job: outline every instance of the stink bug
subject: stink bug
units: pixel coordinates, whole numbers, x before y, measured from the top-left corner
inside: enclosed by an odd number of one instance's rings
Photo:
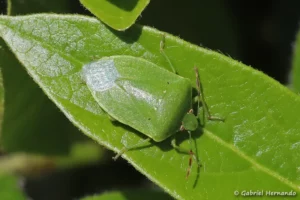
[[[142,142],[145,143],[152,139],[156,142],[161,142],[169,137],[179,131],[187,131],[191,142],[191,132],[196,130],[199,125],[199,119],[198,114],[194,114],[192,109],[192,85],[190,80],[160,67],[155,64],[144,59],[131,56],[120,55],[122,56],[116,56],[104,57],[99,60],[84,65],[82,72],[82,76],[94,98],[104,111],[108,113],[111,117],[120,122],[131,127],[149,137]],[[198,108],[200,99],[209,120],[223,120],[211,116],[204,100],[200,85],[198,69],[195,67],[197,83],[198,99]],[[178,151],[185,152],[190,155],[189,164],[186,177],[190,176],[189,175],[193,157],[198,162],[191,148],[187,151],[176,145],[175,138],[170,144]],[[128,150],[144,144],[140,143],[131,147],[123,148],[114,158],[115,160],[127,150]],[[170,61],[164,52],[164,36],[161,45],[161,51],[171,65],[174,72],[176,72]]]

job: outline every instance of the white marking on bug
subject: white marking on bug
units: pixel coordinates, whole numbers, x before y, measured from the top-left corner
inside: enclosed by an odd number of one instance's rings
[[[120,76],[116,68],[113,60],[101,60],[93,62],[84,65],[82,72],[82,76],[86,83],[92,90],[97,91],[104,91],[109,89],[115,86],[115,82]]]

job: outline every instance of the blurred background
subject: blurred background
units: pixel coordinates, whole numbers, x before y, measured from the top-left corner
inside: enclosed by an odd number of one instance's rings
[[[172,34],[192,43],[214,50],[240,61],[267,74],[283,84],[288,85],[293,53],[293,46],[300,23],[300,0],[266,0],[262,1],[254,0],[212,0],[208,1],[200,0],[188,0],[184,1],[174,0],[152,0],[146,9],[138,19],[137,23],[155,28]],[[34,199],[52,200],[67,199],[75,199],[89,194],[100,193],[107,190],[137,187],[155,187],[148,180],[125,161],[120,158],[116,163],[110,159],[114,153],[100,148],[99,160],[73,168],[71,167],[43,174],[43,176],[32,176],[24,179],[22,183],[28,196]],[[13,4],[22,9],[13,10],[13,15],[18,15],[41,12],[67,13],[65,12],[91,15],[88,11],[83,8],[78,1],[68,0],[61,5],[61,10],[56,7],[52,9],[51,3],[43,5],[40,0],[11,0]],[[0,14],[6,14],[6,1],[0,0]],[[31,7],[27,9],[28,1],[36,3],[37,7],[36,11]]]

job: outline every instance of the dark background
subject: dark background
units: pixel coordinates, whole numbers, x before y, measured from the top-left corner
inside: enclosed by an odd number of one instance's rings
[[[187,0],[183,1],[175,0],[152,0],[149,5],[138,20],[138,24],[147,25],[168,32],[192,43],[206,47],[220,52],[264,72],[275,79],[284,84],[288,84],[293,52],[293,45],[299,25],[300,19],[300,0],[266,0],[262,1],[254,0],[214,0],[210,1],[198,0]],[[88,166],[75,169],[56,172],[40,177],[26,179],[25,184],[25,188],[28,195],[34,199],[52,200],[53,199],[72,199],[81,197],[89,194],[98,193],[106,190],[137,187],[149,186],[149,182],[125,161],[120,159],[117,163],[109,161],[105,164],[95,164]],[[81,6],[78,1],[69,0],[69,5],[73,13],[85,14],[90,15],[90,13]],[[4,0],[0,0],[0,13],[5,14],[6,4]],[[27,0],[21,1],[25,6]]]

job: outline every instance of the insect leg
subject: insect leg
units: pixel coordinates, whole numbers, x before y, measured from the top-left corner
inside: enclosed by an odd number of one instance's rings
[[[169,64],[173,72],[173,73],[177,74],[177,73],[169,58],[165,52],[164,50],[165,46],[165,34],[162,34],[162,38],[160,42],[160,51],[163,55]]]
[[[202,165],[199,162],[199,161],[195,155],[195,154],[192,149],[192,140],[191,133],[192,132],[188,131],[189,136],[190,150],[185,149],[181,147],[176,144],[176,138],[172,139],[171,144],[174,149],[179,152],[187,154],[190,156],[189,159],[189,164],[187,169],[186,178],[187,179],[189,177],[192,165],[192,161],[193,159],[197,162],[197,166],[198,168]]]
[[[148,143],[151,139],[152,138],[147,138],[141,141],[136,144],[129,147],[126,147],[124,146],[119,153],[114,156],[113,159],[114,160],[116,161],[121,155],[127,151],[143,146]]]
[[[200,79],[199,72],[197,67],[194,67],[195,72],[196,76],[196,81],[198,96],[198,106],[197,110],[198,109],[197,113],[199,112],[200,102],[201,101],[203,105],[204,112],[206,113],[208,119],[210,120],[219,121],[223,121],[224,123],[225,119],[218,117],[212,116],[207,105],[205,101],[203,92],[202,87],[202,85],[200,83]],[[198,114],[197,115],[198,117]]]

